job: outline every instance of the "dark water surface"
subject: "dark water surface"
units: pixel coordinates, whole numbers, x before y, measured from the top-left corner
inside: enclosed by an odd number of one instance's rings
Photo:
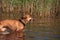
[[[5,35],[0,35],[0,40],[60,40],[60,34],[57,34],[51,31],[49,33],[48,31],[44,32],[40,32],[30,31],[25,31],[27,32],[22,33],[24,32],[19,32],[15,33],[17,32],[11,34]]]

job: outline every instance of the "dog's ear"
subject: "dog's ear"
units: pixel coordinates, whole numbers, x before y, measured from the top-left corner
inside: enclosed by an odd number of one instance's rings
[[[20,18],[22,19],[26,19],[28,17],[24,16],[22,17]]]

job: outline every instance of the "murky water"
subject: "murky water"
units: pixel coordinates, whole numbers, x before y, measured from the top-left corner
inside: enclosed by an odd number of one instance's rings
[[[15,33],[7,35],[0,35],[0,40],[60,40],[60,35],[58,34],[53,33],[52,31],[48,32],[37,32],[29,31],[28,33],[27,31],[24,36],[23,34],[25,33],[19,32],[21,33]]]
[[[46,32],[41,31],[43,32],[39,31],[41,32],[31,31],[27,31],[23,33],[24,32],[16,32],[11,34],[5,35],[0,35],[0,40],[60,40],[60,34],[57,34],[51,31],[47,30],[44,31]]]
[[[24,39],[23,34],[23,32],[13,32],[15,33],[4,35],[0,35],[0,40],[23,40]]]

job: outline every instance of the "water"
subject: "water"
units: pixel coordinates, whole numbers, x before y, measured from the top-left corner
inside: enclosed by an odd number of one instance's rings
[[[50,33],[52,32],[41,32],[31,31],[27,31],[25,32],[15,32],[11,34],[5,35],[0,35],[0,40],[60,40],[60,35],[58,34],[53,33],[55,32]]]

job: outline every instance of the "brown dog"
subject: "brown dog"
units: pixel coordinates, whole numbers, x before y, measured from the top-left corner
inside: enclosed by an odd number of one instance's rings
[[[0,21],[0,31],[4,31],[8,29],[14,31],[22,31],[20,30],[24,29],[25,24],[29,22],[32,18],[30,15],[26,15],[24,16],[19,20],[4,20]]]

